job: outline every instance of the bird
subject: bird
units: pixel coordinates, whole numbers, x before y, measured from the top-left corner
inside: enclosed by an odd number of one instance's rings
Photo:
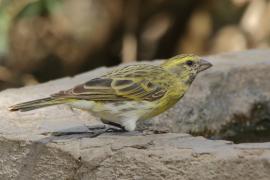
[[[45,98],[35,100],[21,103],[9,107],[9,111],[19,111],[23,112],[54,105],[66,104],[72,107],[88,111],[93,115],[100,118],[103,123],[115,127],[119,128],[123,131],[134,131],[138,121],[144,121],[160,114],[167,110],[177,103],[182,98],[189,88],[196,76],[201,72],[211,67],[211,63],[194,54],[181,54],[168,59],[158,65],[145,63],[144,64],[138,63],[119,67],[98,77],[93,78],[86,82],[78,85],[70,89],[60,91]]]

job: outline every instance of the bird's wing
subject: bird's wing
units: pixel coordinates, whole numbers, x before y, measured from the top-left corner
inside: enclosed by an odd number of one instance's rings
[[[93,79],[83,84],[77,86],[73,88],[66,91],[61,91],[57,94],[53,94],[52,97],[65,98],[71,98],[88,100],[101,101],[110,101],[133,100],[137,100],[154,101],[164,96],[167,91],[167,88],[161,86],[157,83],[153,83],[153,82],[144,77],[135,77],[137,78],[131,77],[130,78],[119,76],[121,77],[110,77],[104,76],[102,77]]]

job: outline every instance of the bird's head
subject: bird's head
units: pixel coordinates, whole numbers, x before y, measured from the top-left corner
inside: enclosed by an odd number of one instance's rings
[[[184,83],[191,84],[192,82],[195,78],[198,73],[207,69],[211,67],[213,65],[207,61],[202,59],[198,56],[190,54],[184,54],[182,55],[178,55],[169,59],[162,64],[160,65],[164,68],[172,73],[176,74],[180,79],[180,80],[184,82]]]

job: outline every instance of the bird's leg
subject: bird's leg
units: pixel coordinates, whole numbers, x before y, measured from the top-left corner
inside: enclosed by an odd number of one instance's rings
[[[112,128],[111,130],[110,128],[106,131],[109,132],[120,132],[122,136],[133,136],[144,135],[143,132],[137,131],[127,131],[124,126],[121,125],[117,123],[111,122],[103,119],[101,120],[104,124],[109,125],[107,126]]]
[[[126,132],[125,126],[124,128],[122,125],[121,125],[117,123],[102,119],[101,120],[102,122],[109,127],[108,130],[108,132]]]

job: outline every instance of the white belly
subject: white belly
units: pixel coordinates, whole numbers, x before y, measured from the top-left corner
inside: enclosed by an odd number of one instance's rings
[[[82,109],[89,111],[95,116],[99,117],[106,120],[117,123],[125,127],[125,129],[129,131],[133,131],[136,127],[136,122],[144,115],[152,111],[154,104],[150,102],[145,101],[139,102],[130,101],[120,102],[101,103],[97,103],[93,101],[80,100],[75,102],[70,103],[71,106],[75,108]]]

